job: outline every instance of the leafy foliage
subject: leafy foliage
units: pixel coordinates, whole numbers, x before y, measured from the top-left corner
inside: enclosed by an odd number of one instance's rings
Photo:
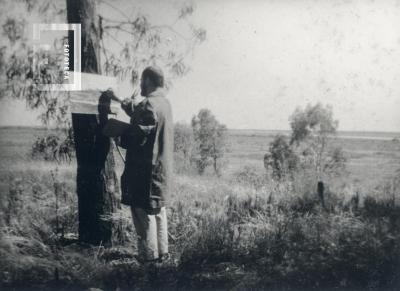
[[[138,72],[148,65],[157,65],[168,70],[172,78],[181,76],[188,72],[189,68],[186,62],[189,55],[193,51],[195,47],[206,39],[206,31],[191,24],[188,19],[195,10],[194,6],[189,4],[185,4],[179,9],[177,17],[173,24],[153,25],[148,18],[148,17],[140,13],[133,17],[128,16],[124,11],[113,5],[111,1],[101,1],[101,5],[114,10],[119,14],[120,19],[110,19],[104,16],[100,15],[101,23],[100,27],[102,43],[101,49],[104,60],[104,70],[106,74],[117,76],[123,79],[132,74],[132,71]],[[118,44],[119,48],[119,52],[110,50],[107,45],[110,42]],[[177,29],[182,26],[186,26],[186,29]],[[127,40],[121,43],[120,39]],[[168,83],[170,84],[171,78]]]
[[[195,148],[194,137],[192,128],[188,125],[183,123],[177,123],[174,127],[174,151],[176,155],[175,160],[175,168],[178,172],[181,170],[185,172],[189,170],[193,162],[195,151],[194,153]]]
[[[42,137],[38,137],[32,146],[31,154],[32,158],[37,159],[42,159],[48,161],[54,160],[58,162],[65,161],[71,162],[72,157],[74,150],[74,146],[72,136],[72,131],[70,131],[67,138],[61,139],[64,137],[57,134],[49,134]]]
[[[192,126],[197,149],[196,150],[196,161],[199,173],[203,174],[205,169],[208,165],[212,164],[215,172],[218,176],[220,173],[221,159],[222,159],[227,149],[227,145],[226,140],[227,130],[226,126],[218,122],[218,121],[209,109],[201,109],[197,115],[192,117]]]
[[[272,169],[272,174],[274,178],[281,179],[293,173],[297,168],[298,162],[298,158],[293,151],[291,147],[287,142],[285,137],[279,134],[270,144],[269,151],[264,157],[264,165],[267,170]]]
[[[7,36],[7,37],[11,43],[11,44],[15,44],[16,41],[22,39],[23,35],[24,25],[25,27],[25,21],[23,20],[19,20],[11,18],[8,17],[5,22],[2,26],[3,31],[3,35]]]
[[[339,175],[344,173],[346,169],[346,166],[347,158],[342,148],[338,147],[336,147],[329,152],[325,161],[324,166],[323,172],[328,173],[335,175]]]
[[[317,103],[317,104],[313,106],[308,104],[305,109],[297,108],[290,118],[290,125],[292,129],[291,143],[299,143],[303,141],[308,138],[312,137],[320,139],[325,139],[331,134],[335,134],[338,126],[338,121],[333,119],[333,114],[332,107],[328,105],[324,107],[321,103]]]
[[[281,179],[285,177],[292,177],[296,170],[311,171],[319,181],[323,176],[340,175],[344,173],[347,159],[343,151],[339,146],[335,148],[331,145],[338,126],[338,121],[333,118],[332,106],[325,106],[318,103],[315,106],[307,105],[305,109],[297,108],[290,118],[290,125],[292,130],[289,144],[284,136],[276,136],[274,140],[270,143],[269,151],[264,157],[264,165],[267,170],[272,170],[272,174],[274,178]]]
[[[290,144],[295,147],[295,151],[299,153],[300,165],[305,169],[313,171],[315,176],[320,179],[325,175],[337,175],[344,172],[346,159],[342,149],[338,148],[332,149],[330,144],[337,131],[338,125],[338,121],[333,118],[333,111],[331,105],[323,106],[320,102],[313,106],[309,104],[303,109],[297,108],[290,118],[290,124],[292,131]]]

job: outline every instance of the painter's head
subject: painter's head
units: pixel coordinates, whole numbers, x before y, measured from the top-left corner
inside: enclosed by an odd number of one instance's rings
[[[143,71],[141,79],[141,95],[143,96],[147,96],[152,92],[156,90],[157,88],[164,87],[164,75],[162,71],[159,67],[153,66],[149,66]]]

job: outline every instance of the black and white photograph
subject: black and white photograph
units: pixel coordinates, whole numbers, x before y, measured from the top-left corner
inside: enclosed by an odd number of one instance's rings
[[[40,291],[217,290],[329,291],[400,290],[400,0],[0,0],[0,289],[7,291]]]

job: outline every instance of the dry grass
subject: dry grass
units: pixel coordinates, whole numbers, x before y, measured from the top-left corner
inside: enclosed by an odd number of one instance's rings
[[[161,266],[142,266],[134,259],[136,238],[132,226],[128,209],[124,208],[113,218],[123,222],[125,234],[123,243],[109,248],[83,245],[71,240],[71,235],[77,232],[74,164],[58,164],[33,161],[21,154],[27,150],[28,141],[18,138],[18,148],[5,147],[6,162],[1,165],[0,279],[2,288],[16,289],[33,288],[44,290],[72,290],[96,287],[106,290],[157,289],[297,289],[301,288],[371,289],[394,288],[400,286],[400,214],[398,186],[381,181],[381,186],[364,192],[356,186],[336,180],[328,190],[324,209],[315,193],[312,180],[304,176],[294,181],[276,182],[266,179],[261,168],[249,161],[243,159],[239,168],[236,164],[221,180],[211,176],[177,175],[169,211],[170,242],[173,260]],[[17,149],[20,154],[17,159],[11,159],[11,151]],[[356,190],[360,191],[358,201],[354,199]]]

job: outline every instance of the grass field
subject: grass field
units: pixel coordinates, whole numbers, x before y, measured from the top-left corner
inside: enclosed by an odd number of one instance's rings
[[[338,137],[333,141],[334,146],[339,146],[343,148],[348,159],[347,166],[349,173],[344,182],[357,185],[366,191],[372,189],[383,182],[381,181],[391,177],[400,166],[400,133],[381,133],[339,132]],[[231,150],[229,154],[229,169],[232,173],[242,166],[246,164],[252,165],[263,170],[263,156],[268,150],[269,144],[276,134],[281,134],[288,135],[290,132],[280,131],[257,131],[231,130],[229,140]]]
[[[322,208],[314,192],[314,185],[309,185],[306,178],[290,182],[264,181],[263,156],[276,132],[256,131],[230,131],[229,140],[230,150],[226,157],[227,163],[223,176],[217,178],[208,173],[201,177],[191,173],[176,175],[169,213],[170,237],[173,259],[170,263],[160,266],[142,267],[134,258],[136,239],[132,226],[128,209],[124,207],[115,219],[124,226],[124,241],[110,248],[87,246],[76,243],[64,245],[59,242],[60,228],[69,235],[77,232],[75,185],[76,162],[60,164],[30,159],[29,152],[32,142],[46,131],[32,128],[0,128],[0,155],[0,227],[0,272],[1,288],[13,290],[25,288],[71,290],[94,287],[106,290],[181,289],[277,289],[281,290],[316,289],[360,289],[398,290],[400,283],[400,188],[393,180],[400,165],[400,142],[396,141],[397,134],[372,133],[361,135],[357,133],[341,133],[335,142],[343,146],[348,158],[348,173],[334,181],[325,181],[332,189],[327,195],[328,209]],[[245,171],[247,165],[253,169],[247,181],[237,181],[238,173]],[[355,189],[361,192],[361,201],[354,201]],[[118,167],[117,172],[121,174],[122,164],[117,155]],[[254,179],[262,180],[257,188],[253,184]],[[55,187],[61,187],[62,191],[56,191]]]

